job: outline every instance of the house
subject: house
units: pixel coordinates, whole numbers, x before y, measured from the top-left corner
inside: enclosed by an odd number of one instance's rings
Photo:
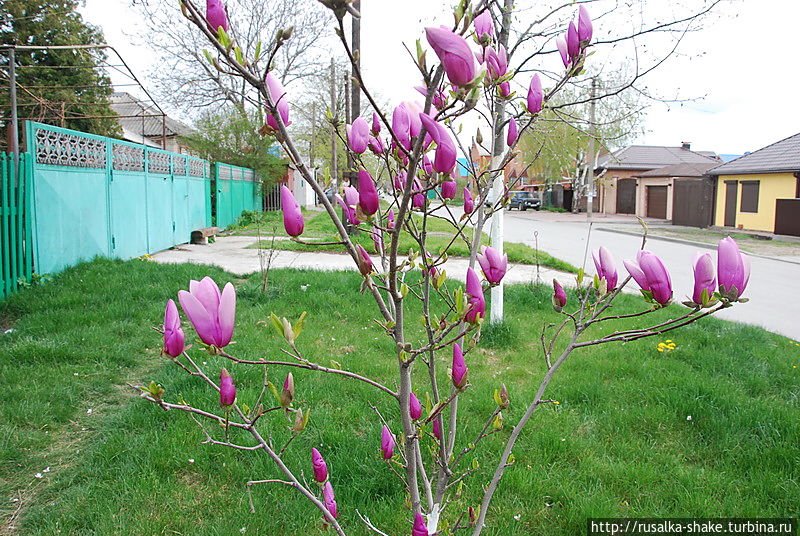
[[[733,227],[800,236],[800,133],[787,138],[713,168],[707,172],[715,189],[714,221],[717,226]]]
[[[637,182],[636,195],[636,216],[672,220],[673,224],[706,227],[712,225],[711,218],[712,197],[710,185],[704,178],[708,170],[720,164],[718,160],[709,160],[705,162],[674,164],[658,168],[636,175]],[[677,215],[678,221],[674,221]]]
[[[183,123],[163,114],[158,108],[126,92],[114,92],[111,96],[111,108],[119,117],[119,121],[123,134],[123,139],[137,143],[159,148],[178,153],[187,154],[191,153],[187,145],[181,141],[179,137],[193,134],[193,129]]]
[[[692,151],[689,142],[682,142],[679,147],[632,145],[600,157],[595,173],[599,196],[599,211],[606,213],[635,214],[641,217],[660,217],[666,220],[671,212],[672,200],[671,190],[672,180],[668,177],[649,177],[639,178],[643,173],[677,164],[706,164],[710,167],[720,162],[714,153],[709,151]]]

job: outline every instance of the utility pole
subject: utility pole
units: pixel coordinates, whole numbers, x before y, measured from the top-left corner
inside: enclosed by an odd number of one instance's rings
[[[340,189],[340,181],[337,168],[337,148],[335,128],[338,122],[338,108],[336,92],[336,69],[334,60],[332,56],[330,64],[330,101],[331,123],[331,157],[330,172],[331,182],[336,192]]]
[[[314,169],[314,146],[316,135],[316,101],[312,105],[311,132],[311,136],[309,142],[309,164],[311,169]]]
[[[15,50],[13,47],[8,49],[9,57],[8,73],[10,84],[11,123],[11,130],[10,149],[13,154],[15,169],[14,184],[16,184],[16,176],[19,165],[19,133],[16,84],[15,57]]]
[[[589,131],[590,135],[589,142],[589,146],[586,164],[589,168],[586,174],[587,190],[587,220],[591,220],[593,211],[594,170],[597,164],[596,159],[595,143],[596,131],[596,100],[597,78],[593,77],[591,81],[590,99],[590,120]]]
[[[505,144],[504,128],[505,116],[505,100],[495,98],[494,106],[494,116],[495,120],[492,144],[491,169],[497,169],[501,162]],[[490,323],[498,323],[503,321],[504,315],[504,285],[502,281],[491,289],[490,319]],[[500,207],[492,216],[491,227],[491,244],[502,256],[504,241],[504,208]],[[508,48],[513,0],[504,0],[502,16],[501,30],[498,36],[498,47],[502,46]],[[505,194],[504,170],[498,170],[493,181],[491,200],[497,205]]]

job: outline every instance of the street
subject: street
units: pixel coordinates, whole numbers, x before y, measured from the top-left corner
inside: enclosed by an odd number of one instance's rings
[[[622,263],[622,259],[634,259],[642,238],[597,229],[605,225],[602,219],[594,223],[589,241],[590,251],[584,264],[584,256],[590,226],[585,220],[585,214],[575,217],[571,215],[559,218],[557,213],[505,211],[505,240],[536,246],[534,233],[538,233],[538,247],[556,257],[580,267],[585,266],[588,274],[595,274],[595,269],[591,257],[591,249],[606,246],[616,258],[620,279],[628,275]],[[800,339],[800,265],[779,260],[751,256],[752,267],[750,280],[744,296],[750,299],[749,303],[739,304],[716,315],[723,318],[760,326],[770,331],[781,334],[796,340]],[[648,240],[646,248],[661,257],[671,274],[675,301],[683,301],[691,294],[693,287],[693,276],[692,267],[696,251],[711,251],[716,264],[715,246],[693,246],[653,238]],[[631,225],[632,232],[642,228]]]

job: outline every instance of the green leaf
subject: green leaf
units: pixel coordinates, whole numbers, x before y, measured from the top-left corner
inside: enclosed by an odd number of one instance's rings
[[[277,333],[279,335],[283,337],[284,333],[283,325],[279,317],[273,313],[272,313],[270,317],[271,322]]]
[[[282,402],[281,400],[281,396],[276,387],[272,382],[267,382],[267,386],[275,399],[278,405],[280,406]]]
[[[247,63],[242,52],[241,48],[239,46],[235,46],[233,50],[234,50],[235,59],[239,64],[244,66]]]
[[[331,368],[338,370],[342,370],[342,367],[340,363],[334,360],[330,360]]]
[[[497,406],[502,406],[503,402],[500,396],[500,392],[499,389],[495,389],[493,395],[494,402],[495,402]]]
[[[262,45],[262,41],[258,41],[256,44],[255,48],[254,57],[254,63],[258,61],[260,57],[261,53]]]
[[[307,313],[305,310],[300,316],[296,323],[294,324],[293,328],[293,332],[295,340],[299,337],[303,329],[305,320],[307,315]]]

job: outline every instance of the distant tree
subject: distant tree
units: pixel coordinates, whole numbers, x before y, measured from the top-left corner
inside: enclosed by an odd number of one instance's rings
[[[548,185],[565,178],[570,178],[575,192],[575,204],[586,193],[588,172],[599,154],[624,145],[641,133],[645,110],[641,93],[629,90],[591,101],[589,87],[572,86],[565,88],[553,103],[553,107],[543,111],[540,121],[522,137],[518,146],[522,163],[535,162],[535,167],[528,171],[529,176],[536,176]],[[612,92],[615,86],[619,86],[621,77],[597,78],[598,85],[597,94]],[[595,122],[590,121],[592,101],[595,107]],[[591,137],[595,139],[594,154],[589,154]],[[558,103],[576,103],[562,108]]]
[[[240,111],[228,107],[217,113],[208,112],[195,123],[196,133],[184,138],[195,154],[208,160],[217,161],[254,169],[264,185],[271,185],[283,176],[287,162],[280,156],[281,150],[272,137],[263,137],[257,132],[264,119],[254,112],[244,114]]]
[[[113,91],[108,77],[101,66],[107,57],[101,49],[81,50],[16,50],[19,116],[95,134],[114,136],[120,133],[116,115],[110,107],[109,97]],[[2,0],[0,4],[0,44],[38,46],[103,44],[105,38],[99,29],[85,22],[76,10],[79,4],[78,0]],[[0,86],[0,121],[5,123],[10,116],[10,103],[7,77],[8,55],[0,53],[3,82]]]
[[[207,43],[190,26],[179,10],[174,9],[175,3],[156,0],[130,0],[147,22],[141,37],[153,50],[159,59],[158,67],[149,74],[157,83],[159,97],[189,114],[197,114],[198,109],[214,108],[224,104],[232,104],[242,111],[259,106],[257,93],[238,78],[217,70],[205,59],[204,50],[211,50]],[[270,58],[264,57],[279,30],[293,28],[291,36],[278,51],[273,61],[277,76],[286,85],[317,73],[327,65],[321,62],[321,56],[312,52],[321,45],[320,36],[326,31],[327,13],[318,9],[316,0],[227,0],[225,4],[231,23],[231,35],[247,58],[253,58],[257,49],[261,50],[258,66],[262,71]]]

